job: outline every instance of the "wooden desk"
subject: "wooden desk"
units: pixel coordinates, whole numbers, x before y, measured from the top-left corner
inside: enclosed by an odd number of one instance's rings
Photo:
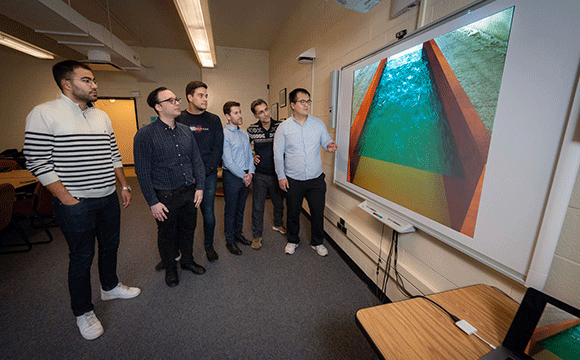
[[[31,174],[28,170],[13,170],[9,172],[0,172],[0,183],[8,183],[14,186],[16,189],[38,182],[38,179]]]
[[[416,298],[359,310],[356,315],[357,323],[379,356],[386,359],[430,359],[459,359],[457,360],[478,359],[493,349],[473,335],[469,336],[456,326],[450,317],[430,302],[421,298]],[[501,292],[487,285],[476,285],[427,296],[460,319],[464,319],[476,328],[478,335],[495,346],[500,345],[520,304]]]

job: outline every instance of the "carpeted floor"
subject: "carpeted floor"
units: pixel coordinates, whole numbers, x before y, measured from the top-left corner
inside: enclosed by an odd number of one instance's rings
[[[134,198],[131,206],[122,212],[122,232],[119,253],[118,272],[121,282],[142,288],[142,294],[131,300],[100,301],[96,258],[92,268],[93,299],[96,314],[105,328],[105,334],[93,341],[84,340],[79,333],[70,308],[67,287],[67,246],[58,228],[51,229],[56,239],[51,244],[37,245],[27,253],[0,256],[0,344],[2,358],[13,359],[316,359],[375,359],[376,356],[355,323],[355,314],[358,309],[379,304],[371,291],[352,271],[330,245],[328,257],[321,258],[308,244],[309,223],[303,216],[301,235],[302,242],[292,257],[284,254],[285,236],[272,230],[271,202],[267,200],[263,248],[257,251],[242,245],[243,256],[235,256],[226,251],[223,233],[223,198],[216,198],[216,213],[217,223],[215,247],[221,259],[213,263],[207,262],[202,243],[202,226],[198,226],[194,246],[194,259],[207,268],[206,274],[200,276],[179,270],[180,285],[172,289],[165,285],[163,272],[154,272],[154,266],[159,260],[156,242],[156,225],[142,196],[135,178],[130,178]],[[247,203],[245,218],[245,236],[251,239],[251,195]],[[38,238],[46,235],[37,232],[33,236]]]

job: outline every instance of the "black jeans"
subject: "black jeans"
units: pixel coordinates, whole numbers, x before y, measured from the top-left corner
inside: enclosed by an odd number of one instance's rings
[[[303,181],[287,178],[289,186],[287,192],[287,226],[288,242],[293,243],[299,243],[300,219],[300,214],[302,207],[303,199],[306,198],[310,209],[311,225],[311,245],[316,246],[322,244],[324,236],[323,221],[325,202],[326,184],[324,180],[326,174],[322,173],[318,178]]]
[[[227,170],[223,170],[223,176],[224,198],[225,203],[224,214],[224,233],[227,243],[230,244],[234,243],[235,239],[241,237],[243,228],[243,218],[246,200],[250,189],[244,185],[243,180],[239,178]]]
[[[92,301],[90,277],[90,270],[95,252],[95,237],[98,243],[98,265],[101,287],[107,291],[116,287],[119,281],[116,272],[117,254],[120,238],[120,207],[116,192],[108,196],[100,198],[81,198],[78,204],[68,206],[61,203],[57,198],[53,196],[53,206],[56,219],[68,244],[69,250],[69,258],[68,283],[72,309],[75,316],[79,316],[94,309]]]
[[[158,247],[161,259],[167,269],[176,267],[176,263],[175,259],[178,249],[182,254],[181,265],[189,264],[193,264],[193,247],[194,235],[196,226],[197,212],[194,201],[195,189],[195,185],[173,190],[156,190],[157,196],[160,202],[166,206],[169,211],[166,215],[168,217],[163,221],[157,221],[158,231]]]
[[[274,225],[279,226],[283,225],[283,212],[284,208],[283,204],[283,200],[280,187],[279,188],[277,177],[274,175],[266,175],[257,173],[253,176],[252,209],[252,227],[253,237],[262,237],[263,229],[264,209],[266,198],[269,191],[274,209]]]

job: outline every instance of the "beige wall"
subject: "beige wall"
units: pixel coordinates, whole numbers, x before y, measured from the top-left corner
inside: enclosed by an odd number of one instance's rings
[[[283,88],[305,87],[312,90],[313,114],[324,121],[328,122],[328,89],[330,72],[364,56],[395,40],[395,33],[403,29],[413,32],[420,17],[428,23],[469,4],[470,0],[423,0],[423,9],[415,8],[396,19],[389,19],[390,1],[382,1],[367,14],[359,14],[348,10],[331,1],[317,1],[301,0],[270,51],[270,73],[271,85],[270,102],[277,102],[278,91]],[[520,298],[525,288],[520,284],[491,269],[421,231],[410,234],[404,234],[399,237],[399,266],[412,292],[434,292],[479,283],[489,284],[497,287],[516,298]],[[363,270],[375,282],[382,283],[382,273],[377,281],[376,262],[380,245],[383,256],[387,252],[390,241],[391,229],[383,226],[357,207],[360,199],[332,184],[334,168],[334,156],[324,153],[323,158],[323,168],[327,176],[328,190],[325,229],[342,248]],[[557,296],[578,305],[580,301],[580,295],[577,280],[580,276],[580,185],[577,185],[575,194],[571,202],[565,226],[545,289]],[[312,66],[299,64],[295,57],[311,47],[316,48],[316,58]],[[346,221],[349,236],[344,236],[334,225],[340,216]],[[391,299],[402,299],[401,293],[390,286],[386,292]],[[331,136],[335,137],[335,129],[329,129]]]
[[[251,102],[256,99],[261,98],[267,101],[268,97],[268,91],[267,86],[269,82],[268,63],[269,59],[267,51],[224,47],[216,47],[217,64],[215,68],[202,68],[202,79],[208,86],[208,110],[221,118],[224,126],[227,122],[223,113],[223,104],[228,101],[236,101],[240,103],[242,112],[244,130],[250,124],[258,120],[253,117],[250,107]]]
[[[2,130],[0,134],[0,151],[9,148],[23,149],[25,121],[28,114],[37,104],[55,99],[59,96],[60,92],[53,79],[51,69],[53,61],[42,61],[0,45],[0,122]]]
[[[556,251],[544,290],[551,294],[555,294],[564,301],[568,303],[575,304],[576,307],[580,307],[580,287],[577,280],[580,279],[580,173],[577,178],[564,223],[557,247]]]
[[[257,98],[268,99],[268,51],[217,47],[217,68],[201,70],[192,51],[176,50],[156,48],[135,48],[143,64],[152,70],[155,75],[156,82],[140,81],[131,72],[113,72],[101,71],[93,73],[98,81],[99,96],[110,97],[133,97],[134,91],[140,95],[136,98],[139,128],[151,122],[149,117],[157,115],[146,103],[147,95],[154,89],[160,86],[167,87],[183,99],[181,108],[186,109],[185,87],[191,80],[202,80],[208,84],[209,102],[209,111],[214,112],[225,122],[222,110],[223,103],[229,100],[235,100],[241,103],[244,120],[244,128],[255,120],[249,108],[250,102]],[[22,149],[24,138],[25,118],[35,105],[58,98],[60,91],[53,80],[51,70],[52,65],[60,60],[40,60],[0,45],[0,121],[3,130],[0,134],[0,151],[9,148]]]
[[[44,102],[56,99],[60,96],[60,92],[52,77],[51,68],[53,64],[61,60],[40,60],[4,47],[0,45],[0,120],[3,130],[0,134],[0,149],[13,148],[22,149],[24,138],[25,119],[33,107]],[[156,82],[142,82],[129,72],[115,72],[99,71],[94,73],[99,85],[98,90],[99,96],[112,97],[132,97],[133,92],[137,92],[140,96],[136,98],[137,108],[137,114],[140,127],[150,122],[149,117],[157,115],[146,103],[146,98],[150,91],[160,86],[165,86],[172,90],[180,97],[184,97],[185,86],[190,80],[201,79],[201,71],[196,61],[192,51],[145,48],[135,48],[141,57],[142,63],[149,67],[153,68],[156,74]],[[187,107],[184,102],[182,108]]]

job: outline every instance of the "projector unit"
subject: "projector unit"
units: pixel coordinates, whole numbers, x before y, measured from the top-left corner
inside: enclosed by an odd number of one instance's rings
[[[391,18],[395,18],[401,15],[413,7],[418,5],[419,4],[421,0],[392,0],[391,7]]]
[[[382,0],[335,0],[337,3],[351,10],[356,11],[360,13],[365,13],[367,12],[381,1]]]

